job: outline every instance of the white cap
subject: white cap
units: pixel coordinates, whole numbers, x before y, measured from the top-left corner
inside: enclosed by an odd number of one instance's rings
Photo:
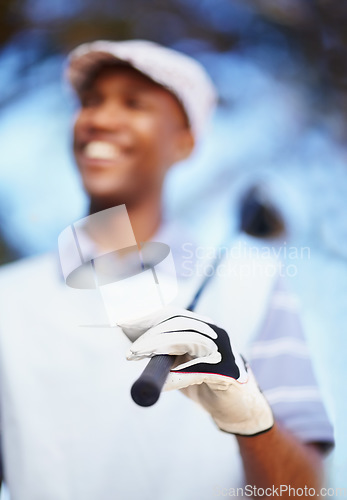
[[[167,89],[177,97],[184,109],[195,137],[199,137],[204,129],[215,106],[217,99],[216,90],[209,76],[203,66],[194,59],[184,54],[149,41],[141,40],[120,41],[120,42],[100,40],[80,45],[69,54],[66,75],[68,80],[78,94],[83,85],[97,65],[111,61],[125,62]]]

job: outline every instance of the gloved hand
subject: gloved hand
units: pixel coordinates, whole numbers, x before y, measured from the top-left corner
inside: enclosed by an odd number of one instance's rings
[[[269,430],[274,422],[271,408],[262,394],[250,369],[240,355],[232,348],[228,334],[222,329],[213,324],[209,319],[183,309],[168,307],[155,314],[130,323],[119,325],[130,338],[136,338],[127,356],[130,361],[162,354],[177,355],[175,363],[162,390],[181,389],[185,394],[205,408],[210,414],[220,429],[234,434],[245,435],[253,435]]]

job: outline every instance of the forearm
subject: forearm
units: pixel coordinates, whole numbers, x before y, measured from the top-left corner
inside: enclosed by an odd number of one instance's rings
[[[306,486],[309,488],[315,488],[317,492],[321,486],[323,469],[322,456],[316,445],[306,445],[300,442],[292,435],[275,424],[271,430],[265,433],[252,437],[248,437],[238,436],[237,438],[244,466],[247,484],[260,488],[275,487],[282,485],[287,485],[293,488],[302,488]]]

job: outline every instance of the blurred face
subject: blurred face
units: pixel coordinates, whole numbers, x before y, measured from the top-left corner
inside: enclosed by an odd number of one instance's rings
[[[169,166],[189,155],[193,146],[193,139],[187,124],[185,115],[179,103],[171,93],[132,68],[119,66],[102,70],[80,97],[81,107],[74,125],[74,154],[86,190],[92,199],[108,201],[111,206],[122,203],[135,204],[150,196],[159,196],[165,174]]]

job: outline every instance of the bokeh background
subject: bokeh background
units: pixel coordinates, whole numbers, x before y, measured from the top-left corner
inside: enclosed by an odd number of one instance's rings
[[[258,199],[274,205],[286,225],[286,233],[274,239],[255,240],[277,248],[308,247],[310,251],[289,260],[298,269],[289,283],[300,295],[303,320],[318,376],[336,432],[336,450],[329,460],[329,486],[346,487],[347,453],[346,398],[347,251],[347,3],[326,0],[63,0],[0,0],[0,264],[56,249],[57,236],[64,227],[85,214],[86,200],[77,177],[70,149],[70,129],[77,103],[61,79],[66,53],[77,44],[98,38],[115,40],[141,38],[155,41],[193,55],[207,67],[219,91],[220,103],[211,128],[192,159],[177,166],[171,171],[166,187],[165,202],[167,217],[174,217],[187,226],[202,245],[215,245],[236,233],[242,204],[257,192]]]

